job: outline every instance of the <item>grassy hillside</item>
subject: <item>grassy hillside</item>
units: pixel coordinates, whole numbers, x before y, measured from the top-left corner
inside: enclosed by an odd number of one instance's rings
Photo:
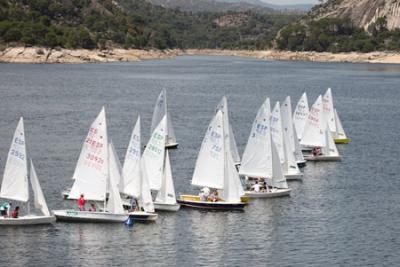
[[[138,48],[144,49],[151,48],[165,49],[170,48],[213,48],[236,49],[263,49],[268,48],[279,29],[290,22],[297,19],[296,15],[272,14],[257,14],[249,11],[245,12],[212,13],[204,12],[194,14],[155,6],[143,0],[8,0],[2,0],[0,4],[0,44],[4,46],[23,45],[30,46],[35,45],[51,47],[80,48],[90,48],[88,49],[111,47]]]

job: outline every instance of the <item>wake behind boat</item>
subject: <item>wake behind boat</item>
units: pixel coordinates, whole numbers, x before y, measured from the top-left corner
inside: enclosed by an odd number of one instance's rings
[[[0,217],[0,225],[29,225],[48,224],[55,221],[55,217],[50,214],[32,161],[30,161],[30,174],[29,176],[33,193],[33,200],[35,208],[39,209],[44,215],[38,215],[30,214],[29,197],[28,172],[27,158],[25,136],[23,118],[21,117],[15,131],[7,159],[0,194],[1,198],[24,202],[27,204],[28,215],[19,216],[19,206],[15,207],[13,213],[10,212],[11,206],[8,206],[8,215]]]

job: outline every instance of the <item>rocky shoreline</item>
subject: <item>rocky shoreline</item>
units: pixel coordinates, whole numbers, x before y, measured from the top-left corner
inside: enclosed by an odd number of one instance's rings
[[[127,49],[91,50],[81,49],[74,50],[64,49],[52,49],[37,47],[9,47],[0,52],[0,62],[13,63],[81,63],[138,61],[150,59],[161,59],[174,57],[184,55],[200,55],[229,56],[250,57],[268,60],[299,61],[332,62],[371,63],[383,63],[400,64],[400,53],[390,52],[382,52],[360,53],[353,52],[349,53],[339,53],[335,54],[325,52],[321,53],[317,52],[296,52],[273,50],[258,51],[242,50],[193,49],[185,50],[149,50]]]

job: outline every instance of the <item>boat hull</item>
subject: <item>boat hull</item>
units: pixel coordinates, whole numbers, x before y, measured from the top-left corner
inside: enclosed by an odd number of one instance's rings
[[[123,222],[127,220],[129,216],[128,214],[116,214],[105,212],[93,212],[87,211],[67,210],[54,210],[53,213],[58,221],[80,222],[97,223],[119,223]]]
[[[181,195],[179,199],[177,201],[182,207],[186,207],[205,210],[220,211],[241,210],[243,210],[246,204],[248,203],[244,202],[229,202],[219,201],[215,202],[205,201],[200,201],[199,197],[198,196],[188,195]]]
[[[128,213],[130,219],[133,219],[134,221],[145,222],[154,222],[158,218],[158,214],[154,213],[151,213],[143,211],[135,211]]]
[[[270,198],[281,197],[290,196],[291,189],[289,188],[287,189],[272,189],[267,192],[261,192],[249,191],[245,191],[246,196],[250,197],[251,198]]]
[[[308,156],[306,157],[307,161],[341,161],[341,157],[339,156],[326,156],[323,155],[319,156]]]
[[[298,180],[302,180],[303,178],[303,174],[301,173],[297,174],[285,174],[285,177],[287,181]]]
[[[165,147],[169,149],[176,149],[178,147],[178,143],[166,143]]]
[[[174,204],[169,204],[157,202],[154,202],[154,206],[155,210],[160,211],[178,211],[180,209],[180,205],[176,203]]]
[[[349,138],[343,138],[341,139],[334,139],[335,144],[347,144],[351,141],[350,140]]]
[[[28,215],[26,216],[22,216],[18,218],[0,218],[0,225],[14,226],[23,225],[33,225],[50,224],[56,221],[56,218],[53,216],[44,216]]]

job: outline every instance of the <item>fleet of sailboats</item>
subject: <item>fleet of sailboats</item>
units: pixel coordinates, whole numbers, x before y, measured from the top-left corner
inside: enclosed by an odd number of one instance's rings
[[[194,187],[202,188],[199,195],[181,194],[177,200],[176,196],[169,149],[178,147],[167,106],[166,90],[162,90],[158,97],[153,113],[150,139],[141,154],[141,119],[138,117],[131,134],[123,165],[119,161],[117,151],[108,135],[105,109],[103,107],[91,126],[85,140],[72,178],[73,187],[63,192],[65,199],[76,200],[83,197],[95,210],[69,209],[49,211],[32,160],[28,169],[23,118],[21,118],[15,131],[5,167],[0,193],[0,198],[25,203],[27,214],[13,218],[6,216],[0,217],[0,225],[26,225],[51,223],[56,220],[82,222],[105,222],[112,223],[123,222],[130,218],[137,221],[155,221],[158,216],[155,211],[178,211],[181,206],[186,207],[211,210],[243,210],[248,202],[248,198],[265,198],[289,196],[291,191],[287,181],[304,178],[300,168],[308,161],[336,161],[341,159],[335,143],[349,143],[348,139],[333,103],[332,91],[329,87],[324,95],[320,95],[309,109],[307,94],[302,94],[292,114],[292,105],[290,96],[286,97],[282,103],[276,102],[271,112],[270,98],[266,99],[257,112],[242,158],[240,157],[229,116],[228,103],[225,95],[220,101],[209,125],[200,148],[191,182]],[[41,211],[42,215],[31,214],[29,202],[33,202],[36,209]],[[29,196],[28,176],[33,190],[33,198]]]

